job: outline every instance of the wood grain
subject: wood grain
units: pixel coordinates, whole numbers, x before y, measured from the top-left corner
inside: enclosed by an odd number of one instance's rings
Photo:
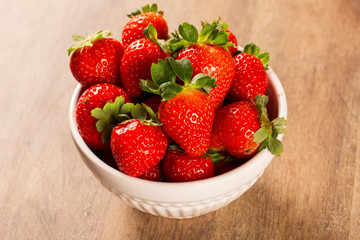
[[[275,158],[259,181],[245,194],[229,205],[215,212],[189,220],[173,220],[149,215],[130,208],[103,188],[82,162],[71,139],[67,118],[69,101],[76,84],[68,68],[69,60],[65,50],[72,44],[71,35],[75,33],[85,34],[102,29],[113,29],[116,39],[121,37],[121,29],[127,20],[126,14],[146,1],[111,0],[17,1],[3,0],[0,9],[0,53],[1,82],[0,95],[1,123],[0,140],[1,177],[0,186],[0,235],[2,239],[359,239],[360,233],[360,90],[360,2],[356,0],[247,1],[229,0],[170,1],[158,0],[158,5],[164,12],[171,32],[183,21],[188,21],[199,27],[201,19],[210,21],[221,16],[237,37],[241,46],[252,40],[271,54],[270,64],[282,82],[287,95],[289,111],[287,134],[284,139],[285,151],[281,157]]]

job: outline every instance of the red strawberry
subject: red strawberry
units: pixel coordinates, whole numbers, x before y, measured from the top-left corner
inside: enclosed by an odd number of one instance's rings
[[[220,154],[224,156],[224,159],[220,160],[221,161],[214,162],[214,166],[215,176],[223,174],[228,172],[236,168],[246,162],[246,159],[237,159],[231,156],[232,155],[227,155],[226,153],[222,153]]]
[[[235,78],[229,91],[228,96],[229,100],[233,102],[235,101],[244,100],[251,101],[255,96],[259,95],[265,95],[268,87],[268,78],[266,73],[267,67],[268,69],[267,63],[269,59],[269,53],[264,53],[259,55],[260,50],[255,44],[251,43],[244,47],[244,52],[239,54],[234,57],[235,67]]]
[[[162,166],[165,177],[167,181],[172,182],[183,182],[199,180],[209,178],[214,176],[214,166],[212,162],[209,157],[197,156],[191,156],[179,150],[168,150],[168,151],[164,158],[162,162]]]
[[[113,129],[110,143],[111,149],[120,171],[125,173],[131,176],[138,177],[142,175],[147,171],[157,165],[165,155],[168,144],[167,139],[160,126],[147,125],[136,119],[134,119],[123,122]]]
[[[192,156],[200,156],[207,152],[210,142],[210,136],[214,115],[214,111],[209,98],[205,92],[210,91],[212,87],[217,87],[214,83],[215,79],[202,73],[195,76],[191,79],[192,75],[192,65],[188,59],[176,60],[172,58],[168,58],[165,60],[160,60],[158,64],[153,64],[151,69],[153,82],[149,80],[143,81],[141,86],[143,90],[153,93],[162,95],[163,100],[159,106],[158,115],[159,119],[166,134],[178,144],[188,154]],[[184,87],[175,83],[177,75],[184,83]]]
[[[255,155],[258,150],[261,150],[266,147],[269,148],[270,152],[277,156],[283,151],[282,143],[277,138],[278,134],[286,132],[283,128],[286,124],[286,120],[282,118],[278,118],[270,122],[268,118],[265,106],[268,100],[267,96],[260,96],[260,95],[255,98],[255,104],[247,101],[241,101],[232,103],[216,111],[216,115],[214,121],[212,136],[217,141],[211,141],[210,148],[212,150],[224,150],[233,156],[239,158],[249,158]],[[221,145],[219,148],[219,141]]]
[[[125,101],[129,103],[130,99],[125,91],[119,87],[111,84],[105,83],[101,83],[103,84],[98,84],[89,88],[82,94],[77,103],[76,110],[75,114],[79,132],[82,137],[87,144],[92,147],[99,150],[103,150],[109,147],[109,143],[103,143],[101,135],[96,128],[96,123],[98,120],[92,116],[91,111],[95,108],[102,108],[106,103],[115,101],[116,97],[122,96]]]
[[[163,178],[163,174],[161,164],[159,164],[154,167],[148,170],[142,175],[138,178],[146,179],[144,180],[157,181],[162,181],[164,177]]]
[[[121,64],[120,70],[121,74],[122,84],[124,88],[132,98],[139,98],[145,94],[141,89],[139,85],[140,83],[140,79],[151,79],[151,71],[150,71],[152,63],[157,63],[159,59],[165,59],[168,55],[159,47],[156,37],[156,29],[150,24],[145,30],[148,39],[140,39],[133,42],[126,48],[122,59]]]
[[[74,35],[73,38],[76,43],[69,48],[68,52],[69,56],[72,53],[70,61],[70,68],[73,75],[78,82],[82,84],[85,89],[99,83],[109,83],[119,85],[120,83],[120,73],[119,68],[124,49],[120,42],[111,38],[104,38],[102,37],[111,35],[111,32],[107,31],[100,31],[95,34],[91,34],[86,38],[80,35]]]
[[[137,9],[127,16],[131,18],[129,22],[127,22],[122,31],[122,42],[125,47],[132,43],[134,41],[140,39],[145,38],[143,31],[150,23],[155,27],[158,33],[158,38],[164,40],[168,39],[168,28],[167,23],[163,16],[163,11],[157,11],[157,6],[158,5],[154,4],[150,6],[148,4],[142,7],[142,11]]]
[[[185,39],[181,39],[176,33],[174,39],[170,41],[169,47],[172,52],[176,52],[180,51],[175,59],[181,59],[185,58],[189,59],[193,66],[193,74],[204,73],[216,79],[217,88],[212,91],[209,96],[214,107],[216,109],[222,106],[225,97],[234,79],[235,73],[235,66],[232,57],[226,49],[228,42],[228,34],[223,30],[219,29],[219,25],[215,23],[205,25],[201,31],[199,38],[197,29],[193,26],[187,23],[184,23],[179,26],[179,33]]]
[[[238,45],[236,36],[230,31],[228,30],[225,31],[229,34],[228,38],[229,36],[229,42],[233,44],[234,46],[235,47],[229,46],[227,47],[231,55],[234,56],[238,50],[237,51],[237,47]]]

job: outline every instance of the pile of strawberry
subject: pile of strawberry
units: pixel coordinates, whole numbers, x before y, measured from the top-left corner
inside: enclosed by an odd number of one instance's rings
[[[103,161],[112,160],[120,171],[131,176],[156,181],[190,181],[208,178],[228,171],[238,166],[266,147],[277,157],[283,150],[282,144],[276,137],[285,132],[286,119],[278,118],[270,121],[266,111],[268,80],[266,72],[270,54],[261,52],[254,43],[247,44],[242,52],[237,50],[237,38],[227,29],[228,25],[218,20],[211,23],[203,22],[200,32],[192,25],[184,21],[169,38],[168,27],[161,11],[154,4],[145,6],[140,10],[134,11],[122,31],[121,42],[110,37],[111,31],[100,31],[87,37],[76,35],[72,36],[76,43],[68,50],[71,71],[76,80],[83,86],[83,92],[77,103],[75,114],[79,132],[86,143],[95,151],[102,152]]]

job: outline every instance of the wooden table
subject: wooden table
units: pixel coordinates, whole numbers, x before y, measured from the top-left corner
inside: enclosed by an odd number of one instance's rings
[[[164,11],[171,32],[183,21],[187,21],[199,27],[201,19],[211,21],[221,16],[237,36],[240,46],[252,40],[271,55],[270,64],[283,83],[287,96],[289,108],[287,134],[284,139],[285,152],[279,158],[275,158],[259,181],[239,199],[217,211],[191,220],[172,220],[146,214],[129,207],[101,186],[81,160],[71,139],[68,121],[68,110],[70,98],[76,85],[68,67],[69,61],[66,50],[72,43],[71,34],[76,33],[86,34],[102,29],[111,29],[120,40],[121,30],[127,19],[126,14],[143,5],[144,1],[79,1],[75,0],[53,1],[38,0],[30,1],[2,0],[0,11],[0,61],[1,75],[0,104],[1,108],[0,155],[1,164],[0,173],[0,239],[360,239],[360,87],[360,2],[355,0],[281,1],[198,0],[196,4],[189,0],[175,1],[157,0],[159,7]]]

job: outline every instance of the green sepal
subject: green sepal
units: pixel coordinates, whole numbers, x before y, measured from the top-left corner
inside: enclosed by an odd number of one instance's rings
[[[189,86],[192,88],[195,88],[204,90],[205,93],[210,93],[210,91],[218,86],[215,84],[216,80],[217,79],[203,73],[198,73],[200,74],[195,75],[191,81]]]
[[[146,80],[140,79],[140,88],[144,91],[158,95],[160,95],[160,92],[158,87],[154,82],[150,80]]]
[[[210,36],[216,28],[217,27],[216,23],[208,24],[204,23],[203,26],[203,27],[200,32],[199,42],[202,42],[203,43],[207,41],[210,37]]]
[[[127,15],[130,19],[131,18],[135,16],[143,13],[152,12],[156,12],[162,15],[163,15],[163,11],[158,11],[158,7],[157,4],[153,4],[150,6],[149,4],[145,4],[147,5],[142,6],[141,11],[140,9],[136,9],[129,14]]]
[[[96,123],[96,128],[98,132],[102,133],[102,139],[103,143],[109,142],[110,138],[112,129],[119,123],[122,121],[119,117],[120,110],[124,105],[124,96],[120,96],[116,98],[114,102],[109,102],[105,104],[103,108],[96,108],[91,111],[91,116],[97,119],[98,120]]]
[[[151,24],[153,23],[149,23],[147,27],[145,28],[144,28],[143,32],[146,38],[153,42],[157,43],[157,32],[156,28]]]
[[[168,82],[175,82],[176,80],[176,75],[174,71],[172,70],[171,66],[168,61],[172,58],[167,58],[169,59],[165,60],[161,59],[158,61],[158,64],[153,63],[151,66],[151,74],[153,81],[155,85],[159,86],[163,83]],[[151,87],[156,87],[152,85],[151,85]]]
[[[183,87],[175,83],[171,82],[168,82],[161,84],[159,87],[161,97],[165,100],[167,100],[176,96],[181,92],[183,91]]]
[[[198,74],[191,80],[193,70],[191,62],[186,58],[179,60],[175,60],[171,57],[169,57],[164,60],[159,60],[157,64],[153,63],[151,67],[151,73],[153,81],[149,80],[140,80],[140,86],[142,90],[155,94],[159,95],[165,100],[167,100],[174,97],[183,91],[184,88],[189,88],[198,89],[205,92],[205,93],[209,93],[212,89],[218,87],[215,83],[216,79],[202,73]],[[177,76],[184,81],[184,87],[176,83],[176,78]]]
[[[286,134],[286,130],[283,128],[286,126],[287,122],[285,118],[277,118],[271,121],[269,119],[267,113],[266,105],[268,102],[268,96],[257,95],[252,101],[255,105],[259,113],[259,119],[261,126],[253,135],[253,141],[257,143],[261,143],[258,151],[268,148],[271,153],[276,156],[280,156],[283,151],[283,144],[277,138],[279,134]]]
[[[143,108],[146,110],[150,117],[152,121],[156,122],[160,122],[159,121],[157,116],[151,108],[147,105],[143,103],[142,104]]]
[[[74,39],[72,40],[76,42],[67,50],[68,56],[73,52],[77,51],[76,50],[81,48],[87,46],[91,47],[95,41],[104,37],[112,35],[112,32],[108,30],[102,31],[104,30],[101,30],[93,34],[89,34],[86,38],[82,35],[76,34],[71,37]]]
[[[254,56],[258,58],[262,63],[264,67],[265,71],[269,69],[268,63],[270,58],[270,56],[268,52],[260,53],[260,49],[257,45],[252,42],[249,42],[244,48],[243,52]]]
[[[121,113],[117,115],[116,114],[115,118],[117,121],[117,122],[121,123],[127,120],[131,119],[127,114],[123,114]]]
[[[214,151],[209,150],[209,151],[204,154],[203,157],[207,158],[208,157],[209,157],[211,161],[215,164],[220,162],[221,161],[225,159],[225,156],[221,155],[220,152]]]
[[[131,116],[135,119],[142,121],[146,119],[147,117],[147,113],[146,109],[140,104],[138,103],[132,108],[131,112]]]
[[[254,56],[257,57],[260,53],[260,49],[257,45],[252,42],[251,42],[247,44],[244,48],[243,52]]]
[[[134,107],[134,104],[132,103],[126,103],[122,105],[120,109],[120,114],[129,114]]]
[[[178,30],[179,34],[187,41],[193,43],[197,43],[198,39],[198,31],[195,26],[192,25],[186,22],[182,23],[184,24],[179,25]]]
[[[167,58],[167,60],[175,75],[175,80],[177,75],[184,83],[186,86],[190,82],[193,72],[193,68],[191,63],[189,59],[185,58],[178,60],[176,60],[172,58]]]

